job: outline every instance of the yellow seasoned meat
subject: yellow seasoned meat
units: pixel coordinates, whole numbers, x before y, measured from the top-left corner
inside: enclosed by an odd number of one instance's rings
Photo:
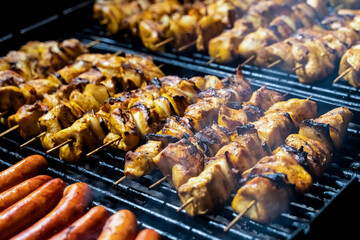
[[[41,132],[46,132],[46,134],[40,138],[41,144],[46,150],[55,147],[55,143],[52,138],[52,136],[61,130],[69,127],[79,118],[83,115],[83,112],[69,103],[61,103],[53,108],[48,112],[40,117],[38,120],[38,125]]]
[[[25,139],[36,135],[40,133],[40,129],[37,124],[38,119],[48,110],[46,106],[39,101],[37,101],[33,104],[29,105],[27,104],[20,107],[18,111],[14,114],[8,117],[8,123],[9,127],[16,126],[14,125],[19,125],[19,133],[21,137]]]
[[[255,166],[248,170],[243,173],[242,176],[245,179],[253,175],[262,175],[279,173],[281,174],[285,174],[290,184],[295,184],[295,190],[300,193],[307,193],[312,185],[312,178],[310,174],[306,171],[305,171],[303,167],[298,164],[296,160],[291,157],[287,155],[281,154],[280,151],[277,155],[267,156],[261,159]]]
[[[60,131],[53,135],[52,139],[53,139],[56,146],[70,139],[73,141],[63,146],[59,150],[59,158],[64,161],[69,162],[75,162],[80,160],[87,153],[93,150],[103,142],[101,141],[105,138],[105,134],[100,125],[100,122],[93,113],[88,113],[81,118],[75,121],[71,126]]]
[[[322,115],[318,118],[311,121],[306,121],[301,124],[299,134],[318,141],[325,145],[332,153],[334,147],[337,151],[341,148],[347,131],[348,125],[351,120],[353,116],[352,112],[348,109],[344,107],[340,107],[332,110]]]
[[[344,72],[348,70],[349,72],[343,77],[347,82],[348,80],[349,84],[357,88],[360,87],[360,44],[354,46],[347,51],[346,52],[341,59],[339,71],[339,75]]]
[[[171,143],[155,157],[152,159],[164,176],[169,176],[169,180],[172,185],[177,189],[183,184],[190,178],[199,175],[203,171],[205,154],[187,139],[183,139],[175,143]]]
[[[287,209],[290,202],[291,195],[291,186],[282,183],[280,187],[278,183],[268,178],[259,176],[254,178],[249,181],[239,189],[234,198],[232,202],[232,207],[239,213],[244,211],[254,199],[255,203],[245,212],[244,216],[248,217],[253,220],[263,223],[269,223],[273,221],[279,214],[283,212]]]
[[[209,41],[213,38],[220,34],[224,29],[225,27],[221,19],[217,19],[213,18],[210,16],[203,16],[199,21],[197,25],[196,33],[197,37],[196,44],[197,50],[202,51],[207,51],[208,49]]]
[[[310,119],[316,117],[317,111],[317,106],[316,102],[306,99],[298,99],[294,98],[289,100],[288,101],[278,102],[272,105],[265,113],[265,115],[267,114],[281,112],[285,113],[289,113],[296,127],[298,128],[301,122],[306,119]]]
[[[281,154],[285,154],[290,156],[297,160],[299,164],[303,166],[312,176],[318,177],[321,175],[325,168],[331,160],[331,155],[329,150],[322,143],[297,134],[292,134],[287,137],[285,141],[285,145],[283,145],[275,150],[274,151],[274,155]],[[277,153],[281,151],[283,153]]]
[[[247,129],[238,136],[231,142],[220,149],[214,157],[218,157],[226,155],[232,167],[233,168],[241,173],[246,170],[254,166],[262,157],[267,156],[271,152],[267,145],[262,142],[257,133],[256,129]]]
[[[152,159],[158,155],[162,149],[162,145],[163,145],[161,141],[148,141],[147,143],[140,146],[134,151],[130,151],[126,153],[124,171],[124,175],[130,178],[135,177],[140,177],[144,176],[149,173],[153,169],[157,166],[153,163]]]
[[[192,202],[185,208],[186,212],[191,216],[209,213],[214,211],[218,207],[224,204],[230,197],[231,192],[234,191],[237,186],[237,182],[231,170],[231,168],[225,156],[217,158],[210,158],[204,170],[198,176],[190,178],[187,182],[179,187],[178,194],[183,203],[187,202],[191,198],[193,198]]]
[[[294,129],[293,123],[290,116],[286,113],[272,113],[266,115],[262,117],[257,121],[253,123],[258,132],[260,139],[268,145],[272,149],[273,149],[282,144],[287,135],[289,135]]]
[[[0,88],[0,112],[16,112],[19,108],[25,104],[31,104],[35,102],[36,100],[36,92],[34,88],[30,86],[25,85],[21,88],[20,88],[16,86],[5,86]]]

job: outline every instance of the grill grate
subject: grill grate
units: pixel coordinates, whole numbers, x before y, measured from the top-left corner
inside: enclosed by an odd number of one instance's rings
[[[323,176],[318,179],[309,193],[295,197],[286,213],[281,214],[274,222],[268,225],[263,225],[243,217],[229,232],[224,233],[223,229],[236,215],[230,205],[230,201],[214,215],[190,217],[183,211],[177,214],[176,209],[181,203],[175,190],[167,183],[163,183],[153,190],[148,190],[148,186],[160,179],[162,173],[158,172],[135,181],[126,179],[117,186],[113,187],[113,182],[123,176],[124,158],[124,153],[116,150],[101,151],[76,165],[65,164],[56,157],[46,154],[38,142],[19,151],[19,145],[24,142],[16,133],[12,133],[0,140],[0,170],[15,163],[24,157],[33,154],[45,155],[49,162],[48,174],[54,177],[60,177],[69,183],[80,181],[88,183],[95,192],[95,204],[101,204],[113,213],[124,207],[134,212],[138,218],[142,228],[152,227],[168,239],[231,239],[235,238],[252,239],[256,238],[265,239],[293,239],[301,233],[308,232],[312,223],[356,178],[360,178],[360,150],[356,147],[360,145],[360,91],[348,86],[342,82],[329,86],[328,81],[323,81],[311,86],[298,83],[295,75],[269,69],[261,69],[251,66],[245,66],[244,73],[249,79],[254,79],[251,83],[254,89],[266,84],[270,88],[283,93],[289,93],[288,98],[299,97],[305,98],[311,96],[313,100],[317,101],[322,113],[338,106],[347,106],[354,112],[354,119],[349,128],[344,149],[334,155],[334,159]],[[101,43],[91,48],[92,52],[115,52],[122,50],[131,53],[145,53],[152,56],[158,64],[165,64],[163,69],[166,74],[178,75],[185,77],[208,74],[224,77],[234,73],[237,64],[227,66],[214,63],[206,65],[209,57],[199,53],[191,53],[181,56],[171,50],[165,53],[155,53],[147,51],[137,40],[125,39],[120,34],[111,38],[107,37],[102,28],[91,20],[91,13],[92,1],[87,1],[83,3],[18,32],[8,38],[0,39],[0,49],[5,51],[16,48],[25,41],[33,39],[41,40],[56,39],[60,40],[71,37],[79,38],[84,44],[96,39],[100,39]],[[330,80],[335,79],[333,75]]]

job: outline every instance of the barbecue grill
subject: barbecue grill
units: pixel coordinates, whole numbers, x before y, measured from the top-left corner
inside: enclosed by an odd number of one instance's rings
[[[320,114],[339,106],[348,107],[355,115],[349,127],[343,149],[335,154],[332,162],[325,172],[314,184],[309,193],[297,196],[291,203],[288,211],[280,215],[273,223],[266,225],[244,218],[240,219],[229,232],[224,233],[223,229],[236,215],[229,202],[212,215],[190,217],[183,211],[177,214],[176,210],[181,204],[176,191],[166,182],[151,191],[147,187],[162,177],[158,172],[135,181],[126,179],[117,186],[112,185],[115,181],[124,175],[124,152],[111,149],[103,150],[75,165],[62,162],[54,155],[47,155],[39,143],[35,143],[20,150],[19,146],[25,141],[14,132],[0,139],[0,171],[31,154],[39,154],[45,156],[49,163],[48,174],[54,177],[60,177],[69,183],[82,181],[90,185],[95,192],[94,205],[104,205],[111,213],[123,208],[133,211],[138,218],[141,228],[153,228],[166,239],[291,239],[314,236],[325,226],[335,226],[342,227],[346,223],[330,224],[333,222],[344,221],[340,218],[331,220],[325,218],[337,211],[345,211],[354,213],[348,216],[344,213],[339,215],[350,220],[360,209],[356,204],[355,191],[359,190],[360,166],[360,89],[356,89],[341,81],[335,84],[331,84],[336,75],[313,85],[303,85],[298,82],[295,75],[273,70],[246,65],[243,70],[246,77],[252,80],[251,84],[254,90],[264,85],[281,93],[288,93],[287,98],[306,98],[310,96],[318,103]],[[165,74],[186,77],[209,74],[222,77],[234,74],[237,63],[223,65],[214,63],[206,64],[210,58],[202,53],[179,54],[171,48],[166,53],[155,53],[145,49],[138,40],[119,34],[109,37],[101,26],[91,18],[93,1],[84,1],[60,11],[34,24],[0,37],[0,51],[3,56],[9,49],[14,49],[29,40],[41,40],[75,38],[86,44],[98,38],[101,42],[91,48],[90,52],[111,53],[118,52],[144,54],[150,55],[158,65],[164,64],[163,70]],[[348,203],[351,197],[352,206]],[[325,232],[320,236],[327,236]]]

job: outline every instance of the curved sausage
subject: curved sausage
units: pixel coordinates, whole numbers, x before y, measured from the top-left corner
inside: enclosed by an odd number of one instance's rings
[[[0,173],[0,193],[28,179],[37,175],[43,171],[47,169],[48,164],[45,158],[39,155],[32,155],[27,157],[14,165],[5,170]]]
[[[63,191],[63,196],[57,206],[49,213],[41,219],[25,230],[21,232],[11,239],[24,240],[33,240],[37,239],[39,240],[46,239],[52,236],[67,227],[79,218],[85,214],[87,210],[90,206],[92,202],[92,193],[90,188],[87,184],[79,182],[81,183],[76,183],[69,186]]]
[[[82,217],[65,229],[59,233],[49,239],[50,240],[84,240],[82,239],[91,240],[96,240],[101,233],[102,229],[109,217],[109,213],[102,205],[94,207],[87,213]]]
[[[66,186],[66,182],[58,178],[50,181],[46,183],[42,186],[26,197],[8,208],[0,213],[0,233],[1,239],[7,239],[11,237],[29,226],[44,216],[54,208],[61,198],[64,190]]]
[[[160,240],[161,238],[160,234],[155,231],[156,230],[150,229],[145,229],[141,231],[137,236],[135,240]]]
[[[0,194],[0,212],[22,199],[41,186],[47,182],[53,179],[52,177],[45,175],[39,175],[25,181],[7,190]]]
[[[111,216],[108,220],[103,228],[102,232],[98,239],[99,240],[134,240],[138,232],[138,226],[136,217],[131,211],[127,210],[121,210]]]

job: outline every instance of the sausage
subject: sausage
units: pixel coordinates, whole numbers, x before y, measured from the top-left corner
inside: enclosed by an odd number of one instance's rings
[[[109,217],[109,213],[102,205],[94,207],[87,213],[82,217],[68,227],[49,239],[50,240],[80,240],[84,239],[89,240],[96,240],[101,233],[102,229]]]
[[[49,213],[41,219],[25,230],[21,232],[11,239],[24,240],[47,239],[70,225],[71,224],[86,213],[92,202],[92,193],[90,188],[87,184],[80,182],[81,183],[76,183],[69,186],[63,191],[63,196],[57,206]]]
[[[47,182],[53,179],[52,177],[45,175],[39,175],[25,181],[7,190],[0,194],[0,212],[22,199],[41,186]]]
[[[138,226],[136,217],[131,211],[127,210],[121,210],[111,216],[107,221],[104,226],[100,236],[99,236],[98,240],[134,240],[138,232]]]
[[[62,180],[57,178],[46,183],[42,186],[26,197],[8,208],[0,213],[0,233],[1,239],[8,239],[29,226],[44,216],[54,208],[61,198],[64,190],[67,184]]]
[[[47,169],[48,164],[45,158],[39,155],[33,155],[28,157],[27,157],[16,164],[1,172],[0,175],[0,193],[28,179],[37,175],[43,171]]]
[[[160,234],[155,231],[156,230],[150,229],[145,229],[141,231],[137,236],[135,240],[160,240],[161,238]]]

